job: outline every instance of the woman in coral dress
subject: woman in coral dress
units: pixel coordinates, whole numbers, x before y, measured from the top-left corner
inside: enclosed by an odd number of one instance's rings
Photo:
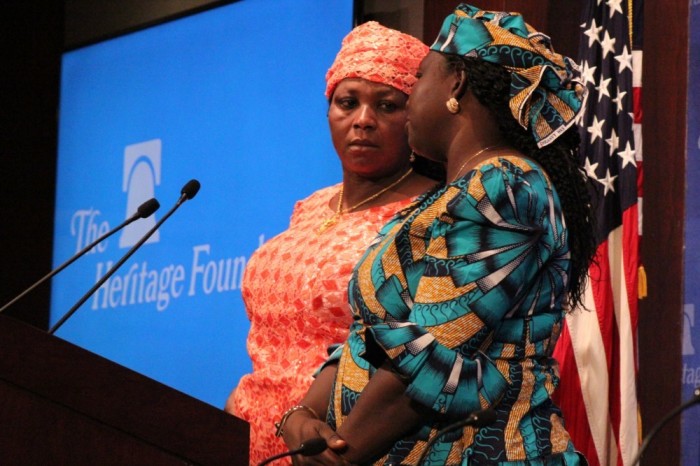
[[[343,41],[341,49],[326,76],[326,96],[329,100],[328,118],[332,139],[343,169],[343,183],[321,189],[296,204],[288,229],[265,244],[253,254],[246,268],[242,291],[251,327],[247,343],[254,371],[244,376],[230,395],[225,409],[250,423],[250,463],[255,464],[268,457],[286,451],[284,441],[276,436],[275,424],[288,408],[299,401],[312,383],[314,373],[327,357],[327,348],[346,339],[353,316],[347,304],[347,285],[355,263],[382,226],[398,211],[409,206],[420,194],[434,186],[436,181],[417,172],[405,132],[407,101],[418,65],[427,52],[427,47],[414,37],[383,27],[374,21],[356,27]]]

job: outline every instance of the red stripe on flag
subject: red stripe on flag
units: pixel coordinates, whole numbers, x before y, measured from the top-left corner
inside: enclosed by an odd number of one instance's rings
[[[633,330],[637,329],[638,319],[638,298],[637,294],[638,284],[639,250],[638,219],[639,212],[636,205],[624,211],[622,216],[623,222],[623,246],[624,274],[628,292],[628,301],[631,326]],[[637,353],[637,335],[635,330],[632,334],[633,340],[633,348],[629,349],[633,352],[636,369]]]
[[[605,368],[609,373],[612,362],[613,342],[612,333],[615,329],[614,314],[614,303],[610,283],[611,278],[608,260],[609,255],[608,244],[607,240],[600,244],[597,250],[594,264],[590,268],[590,285],[593,291],[595,307],[592,311],[597,313],[600,331],[603,336],[603,342],[606,356],[607,368]]]
[[[643,111],[641,96],[642,96],[642,87],[633,87],[633,109],[634,123],[638,124],[642,123]]]

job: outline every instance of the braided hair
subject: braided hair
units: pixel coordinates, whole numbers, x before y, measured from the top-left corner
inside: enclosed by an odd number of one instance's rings
[[[464,70],[468,76],[467,86],[479,102],[487,108],[497,121],[501,133],[509,144],[542,166],[557,190],[565,217],[569,235],[568,239],[571,253],[571,268],[569,277],[569,306],[571,310],[577,305],[582,305],[589,267],[593,261],[596,249],[596,241],[594,231],[594,217],[590,200],[588,179],[580,169],[579,152],[580,137],[576,127],[570,128],[546,147],[539,148],[530,130],[522,127],[512,115],[509,105],[511,80],[510,72],[502,66],[477,59],[446,54],[442,54],[447,60],[448,68],[457,71]]]

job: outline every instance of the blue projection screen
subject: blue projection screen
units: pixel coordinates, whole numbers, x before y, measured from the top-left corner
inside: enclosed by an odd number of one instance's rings
[[[56,332],[57,336],[220,408],[239,378],[251,369],[245,346],[248,323],[239,288],[248,257],[260,244],[286,228],[295,201],[326,185],[340,181],[340,168],[328,134],[324,79],[343,38],[352,27],[352,0],[243,0],[65,53],[62,65],[54,254],[54,264],[59,265],[100,235],[122,223],[143,202],[155,196],[162,206],[151,218],[139,220],[99,245],[53,280],[50,325],[54,325],[178,200],[182,186],[192,178],[202,182],[197,197],[184,203],[140,249]]]

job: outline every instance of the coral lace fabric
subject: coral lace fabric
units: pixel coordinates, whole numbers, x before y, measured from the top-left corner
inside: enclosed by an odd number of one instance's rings
[[[270,456],[287,450],[282,440],[274,436],[274,424],[288,408],[298,403],[305,394],[313,380],[313,374],[328,357],[327,349],[330,344],[344,342],[353,318],[347,301],[347,285],[355,264],[379,230],[398,211],[412,202],[406,200],[343,215],[339,222],[319,235],[318,227],[333,214],[328,203],[341,186],[337,185],[320,190],[296,204],[288,230],[271,239],[255,252],[246,266],[242,292],[251,326],[247,342],[247,348],[253,364],[253,373],[243,376],[234,393],[234,414],[250,423],[250,464],[256,464]]]

